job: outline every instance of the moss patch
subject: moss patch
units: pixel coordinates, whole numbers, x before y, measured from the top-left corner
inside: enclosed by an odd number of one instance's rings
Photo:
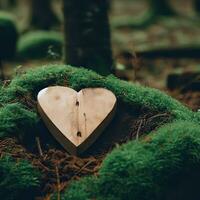
[[[24,60],[31,59],[58,59],[61,57],[63,38],[61,34],[56,32],[55,32],[36,31],[34,32],[27,33],[20,38],[17,49],[17,55],[19,59],[26,59]]]
[[[75,68],[70,66],[60,65],[50,65],[41,67],[37,69],[31,70],[22,75],[15,77],[9,85],[0,90],[0,116],[6,116],[0,125],[2,135],[1,138],[12,137],[17,137],[21,142],[28,141],[29,146],[35,145],[35,137],[39,135],[43,144],[52,144],[51,148],[59,148],[52,139],[47,135],[50,135],[47,130],[41,122],[36,110],[36,98],[39,91],[47,86],[59,85],[71,87],[78,91],[79,90],[86,87],[103,87],[112,91],[116,96],[118,100],[118,107],[119,123],[126,125],[129,127],[128,122],[131,122],[133,125],[138,124],[132,121],[140,122],[144,118],[152,123],[152,119],[159,116],[158,124],[147,129],[141,131],[147,134],[166,123],[174,122],[171,129],[170,126],[164,127],[157,132],[158,135],[164,135],[158,140],[163,141],[162,146],[167,148],[166,144],[174,144],[174,153],[171,148],[168,150],[174,154],[176,147],[178,151],[177,157],[181,156],[181,150],[185,151],[185,139],[183,142],[183,148],[179,151],[179,147],[180,143],[175,144],[169,139],[174,134],[181,139],[181,134],[193,132],[193,137],[199,130],[196,124],[200,121],[200,115],[190,110],[177,101],[158,90],[144,87],[138,85],[125,82],[118,79],[113,76],[103,77],[91,71],[81,68]],[[153,187],[152,178],[152,171],[147,167],[152,167],[151,162],[155,164],[153,169],[158,170],[167,167],[167,160],[171,165],[171,169],[174,167],[173,162],[176,157],[170,157],[165,149],[156,154],[155,150],[160,146],[155,142],[154,136],[150,136],[146,142],[144,142],[146,139],[136,142],[131,142],[113,150],[104,162],[103,166],[100,171],[100,179],[89,178],[93,186],[98,188],[99,194],[95,193],[96,197],[106,199],[124,199],[128,198],[124,192],[127,185],[130,187],[127,194],[139,195],[144,186],[148,188],[145,190],[151,199],[156,195],[160,195],[159,191],[165,187],[160,181],[158,185],[161,189],[155,193],[150,194],[148,189]],[[82,184],[74,186],[64,195],[72,199],[84,199],[90,198],[92,194]],[[107,128],[106,133],[108,129],[112,136],[117,136],[118,132],[120,137],[125,129],[120,132],[117,127],[115,131],[114,123]],[[136,173],[140,166],[146,167],[147,171],[137,177],[135,174],[135,179],[129,177],[130,174]],[[75,190],[73,187],[79,188],[84,191],[81,197],[75,196],[80,194],[80,191],[73,195],[70,191]],[[167,159],[157,165],[155,162],[164,155],[163,152],[167,154]],[[185,125],[182,123],[176,123],[177,120],[183,120],[192,121]],[[113,187],[113,191],[116,189],[115,193],[110,194],[107,190],[109,187]],[[148,118],[143,117],[141,112],[148,113]],[[127,119],[123,122],[123,117],[128,114],[129,121]],[[166,172],[159,171],[159,177]],[[59,170],[63,170],[67,166],[62,166]],[[161,119],[165,115],[170,118]],[[133,189],[137,183],[139,188]],[[142,187],[142,181],[147,184]],[[137,162],[135,167],[134,165],[135,160]],[[193,127],[189,130],[189,125]],[[116,187],[111,185],[116,183]],[[106,140],[105,136],[102,141]],[[192,139],[191,145],[194,144]],[[190,137],[188,144],[190,145]],[[113,162],[114,166],[110,166]],[[122,191],[120,189],[122,183]],[[164,136],[166,134],[166,141]],[[179,169],[174,168],[175,171]],[[84,182],[91,183],[84,180]]]
[[[119,101],[131,106],[135,108],[143,107],[152,110],[164,112],[169,112],[173,114],[174,119],[192,119],[197,115],[181,104],[181,103],[162,92],[158,90],[141,86],[136,84],[129,83],[125,81],[121,81],[113,76],[103,77],[89,70],[81,68],[76,68],[68,66],[58,65],[52,65],[48,66],[41,67],[35,70],[31,70],[24,74],[13,79],[9,86],[1,91],[3,94],[0,98],[0,104],[8,103],[12,101],[21,102],[21,97],[30,96],[34,99],[36,99],[37,93],[42,89],[49,86],[56,85],[64,85],[73,88],[78,91],[79,90],[86,87],[102,87],[106,88],[110,90],[115,94]]]
[[[40,180],[39,182],[40,177],[39,172],[35,169],[34,169],[32,165],[26,161],[17,161],[8,156],[4,156],[0,158],[0,178],[1,176],[0,183],[0,198],[5,200],[28,199],[33,199],[34,195],[40,184]],[[32,194],[31,196],[29,195]]]
[[[0,92],[0,104],[4,107],[0,110],[0,114],[7,116],[2,123],[2,135],[10,137],[13,131],[13,135],[19,134],[19,139],[31,134],[28,134],[28,129],[32,130],[34,126],[39,118],[35,113],[37,113],[36,108],[36,98],[39,91],[46,87],[54,85],[63,85],[71,87],[78,91],[79,90],[86,87],[104,87],[112,91],[117,96],[118,102],[118,109],[120,109],[122,104],[127,106],[129,112],[132,116],[136,116],[143,110],[148,110],[148,112],[157,113],[169,113],[171,117],[171,121],[180,119],[185,120],[189,120],[198,122],[199,118],[199,115],[191,111],[179,102],[156,89],[147,88],[120,80],[112,76],[103,77],[91,71],[85,69],[59,65],[43,66],[35,70],[31,70],[24,74],[13,79],[11,83],[6,88],[2,88]],[[23,118],[25,116],[21,126],[25,127],[20,133],[20,130],[16,131],[16,127],[20,126],[20,122],[17,126],[17,119]],[[16,107],[17,111],[15,114],[12,114],[12,107],[14,106],[9,104],[17,103]],[[11,128],[7,130],[6,127],[13,127]],[[23,105],[27,108],[22,109]]]
[[[73,183],[67,191],[63,195],[61,199],[75,200],[80,199],[84,200],[95,199],[99,200],[103,199],[110,200],[130,200],[134,199],[151,200],[157,200],[166,199],[166,196],[186,177],[194,171],[199,171],[200,165],[200,126],[192,122],[179,121],[162,127],[157,132],[150,134],[144,141],[133,141],[120,147],[115,149],[111,154],[106,157],[100,170],[98,178],[88,178],[81,180],[83,181]],[[190,185],[189,188],[180,187],[182,194],[186,191],[186,193],[187,197],[194,194],[194,190],[195,185]],[[195,195],[199,194],[197,190]],[[177,191],[173,191],[174,193],[178,193]],[[176,199],[183,199],[179,197]],[[81,193],[77,191],[82,191]]]
[[[9,104],[4,107],[0,110],[0,139],[2,139],[6,137],[19,137],[17,138],[25,143],[28,142],[26,141],[30,142],[30,139],[34,137],[34,132],[37,121],[36,114],[26,109],[21,105],[16,103],[14,104]]]

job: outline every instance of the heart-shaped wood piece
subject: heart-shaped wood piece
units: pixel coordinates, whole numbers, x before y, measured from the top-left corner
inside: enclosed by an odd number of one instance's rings
[[[38,110],[44,122],[49,130],[61,145],[70,153],[75,155],[80,154],[88,148],[98,137],[113,118],[116,105],[116,98],[114,94],[110,91],[106,89],[102,88],[85,88],[78,92],[72,89],[67,87],[57,86],[52,86],[54,87],[49,87],[42,90],[38,93]]]

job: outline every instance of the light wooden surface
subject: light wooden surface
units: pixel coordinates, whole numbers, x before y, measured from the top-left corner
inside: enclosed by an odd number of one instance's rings
[[[88,148],[97,138],[100,135],[111,120],[114,114],[116,103],[116,98],[114,94],[110,91],[106,89],[102,88],[87,88],[77,92],[71,88],[59,86],[52,86],[54,87],[49,87],[42,90],[38,93],[38,110],[44,122],[49,130],[53,135],[63,146],[68,152],[75,155],[80,154]]]

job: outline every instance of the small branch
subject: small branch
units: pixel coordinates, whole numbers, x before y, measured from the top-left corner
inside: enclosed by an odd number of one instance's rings
[[[9,82],[10,84],[11,80],[5,80],[3,83],[2,88],[4,88],[9,85]]]
[[[77,175],[89,165],[94,161],[92,160],[88,161],[83,167],[81,167],[79,171],[74,174]],[[87,169],[86,168],[86,170],[87,170]]]
[[[43,152],[41,146],[39,137],[36,137],[36,142],[38,149],[38,151],[41,157],[42,156],[43,158]]]
[[[160,113],[162,114],[158,114],[153,116],[149,118],[150,121],[156,118],[161,117],[168,116],[170,114],[166,113]]]
[[[137,130],[136,136],[136,140],[140,139],[139,138],[139,134],[143,123],[143,118],[142,120],[141,118],[140,123]]]
[[[61,186],[60,182],[60,178],[59,173],[58,166],[56,166],[56,172],[57,186],[57,200],[60,200],[61,199],[60,190]]]

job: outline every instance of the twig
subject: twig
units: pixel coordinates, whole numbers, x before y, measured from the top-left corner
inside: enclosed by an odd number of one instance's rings
[[[141,118],[140,123],[137,130],[136,136],[136,140],[140,139],[139,138],[139,134],[143,123],[143,118],[142,120]]]
[[[60,178],[59,173],[58,166],[56,166],[56,173],[57,187],[57,200],[58,200],[62,199],[59,197],[61,197],[60,192]]]
[[[43,158],[43,154],[41,146],[39,137],[36,137],[36,142],[38,149],[38,151],[41,157],[42,156]]]
[[[51,170],[42,163],[40,162],[35,163],[33,160],[32,164],[35,165],[37,165],[40,169],[41,167],[41,170],[45,171],[44,170],[48,172]]]
[[[70,178],[71,180],[75,179],[75,176],[76,178],[78,174],[84,170],[89,173],[92,173],[94,171],[92,170],[87,169],[85,168],[93,162],[93,160],[92,160],[90,161],[89,161],[82,167]]]
[[[5,80],[3,83],[2,88],[4,88],[12,81],[10,80]]]
[[[148,120],[152,121],[150,120],[154,119],[158,117],[162,117],[170,115],[167,113],[161,113],[163,114],[158,114],[153,116],[148,119]]]

